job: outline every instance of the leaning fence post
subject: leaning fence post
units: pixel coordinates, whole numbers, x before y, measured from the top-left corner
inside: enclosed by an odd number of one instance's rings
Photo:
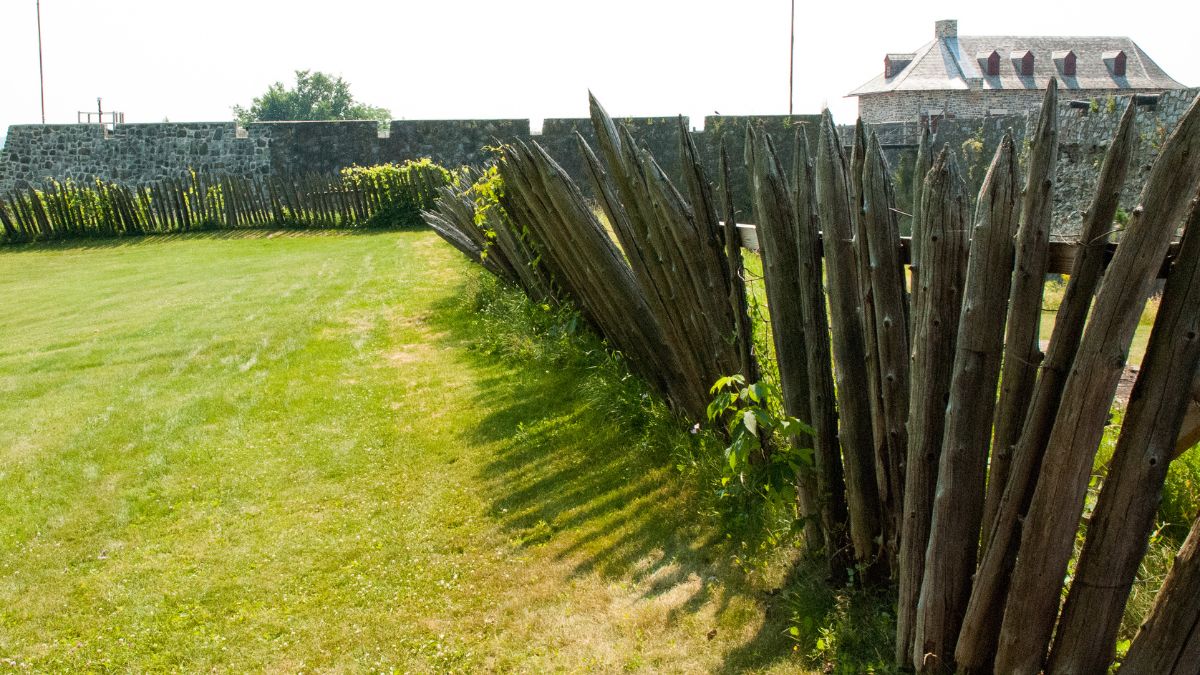
[[[859,284],[854,246],[854,226],[845,161],[830,113],[827,109],[823,115],[816,160],[816,194],[821,223],[824,229],[823,243],[828,281],[832,347],[838,399],[840,438],[843,450],[851,535],[855,557],[869,579],[880,576],[886,563],[879,541],[882,531],[878,488],[875,476],[869,376],[866,364],[866,347],[859,309]]]
[[[947,149],[941,152],[923,180],[921,223],[913,228],[920,238],[924,259],[918,287],[914,285],[909,405],[907,425],[908,441],[899,564],[896,663],[903,668],[912,667],[917,605],[922,580],[945,421],[945,400],[948,395],[953,362],[945,356],[954,353],[968,250],[969,197],[952,152]]]
[[[1013,238],[1016,227],[1016,162],[1011,134],[1004,135],[981,188],[974,222],[947,407],[941,454],[916,625],[914,665],[923,672],[946,672],[953,668],[953,653],[972,586],[983,507],[987,460],[1004,333],[1004,324],[1012,270]]]
[[[1106,271],[1067,383],[1026,520],[1039,526],[1024,528],[1004,615],[995,667],[1002,672],[1035,672],[1040,669],[1058,612],[1060,593],[1084,501],[1093,461],[1108,413],[1141,312],[1177,227],[1181,224],[1188,202],[1178,195],[1191,195],[1200,176],[1200,98],[1195,100],[1159,154],[1113,260]]]

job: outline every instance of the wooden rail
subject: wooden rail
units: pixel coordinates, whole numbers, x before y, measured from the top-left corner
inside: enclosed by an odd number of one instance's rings
[[[1066,241],[1052,241],[1049,245],[1049,259],[1047,271],[1054,274],[1070,274],[1077,253],[1083,245],[1076,242]],[[752,224],[738,223],[737,227],[741,237],[743,247],[754,252],[759,252],[759,245],[756,226]],[[1171,246],[1158,274],[1158,278],[1165,279],[1171,263],[1178,254],[1179,244],[1174,242]],[[901,263],[910,264],[911,237],[901,237]],[[1106,248],[1105,265],[1112,259],[1117,247],[1117,243],[1109,243]]]

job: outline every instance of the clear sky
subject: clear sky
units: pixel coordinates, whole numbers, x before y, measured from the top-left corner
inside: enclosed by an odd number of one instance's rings
[[[615,116],[688,114],[696,125],[705,114],[779,114],[787,112],[789,0],[609,0],[596,2],[521,0],[259,2],[248,0],[42,0],[47,120],[53,123],[75,122],[76,110],[94,110],[97,95],[132,122],[228,120],[233,104],[247,104],[276,80],[291,81],[294,69],[320,70],[346,77],[359,101],[389,108],[397,119],[532,117],[585,117],[589,87]],[[886,51],[912,51],[932,38],[935,19],[957,18],[961,34],[1129,35],[1176,79],[1190,86],[1200,85],[1200,44],[1195,31],[1200,10],[1190,2],[1092,0],[1087,2],[820,2],[797,0],[795,58],[795,113],[811,113],[828,104],[840,122],[853,121],[857,103],[842,96],[879,72]],[[0,0],[0,128],[40,120],[35,0]]]

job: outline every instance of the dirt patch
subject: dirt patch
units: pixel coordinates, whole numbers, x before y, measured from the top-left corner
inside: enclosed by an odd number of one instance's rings
[[[401,365],[416,362],[422,360],[420,352],[428,351],[427,345],[409,345],[413,348],[403,351],[394,351],[384,355],[387,362],[393,365]]]

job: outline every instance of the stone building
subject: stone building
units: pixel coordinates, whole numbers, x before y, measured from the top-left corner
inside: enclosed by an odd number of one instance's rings
[[[956,20],[936,21],[934,40],[910,53],[890,53],[885,56],[883,72],[847,95],[859,97],[859,116],[867,123],[928,119],[935,126],[940,119],[975,118],[1037,111],[1051,76],[1058,79],[1061,99],[1097,99],[1135,94],[1152,94],[1185,87],[1166,74],[1135,42],[1125,37],[958,36]]]

